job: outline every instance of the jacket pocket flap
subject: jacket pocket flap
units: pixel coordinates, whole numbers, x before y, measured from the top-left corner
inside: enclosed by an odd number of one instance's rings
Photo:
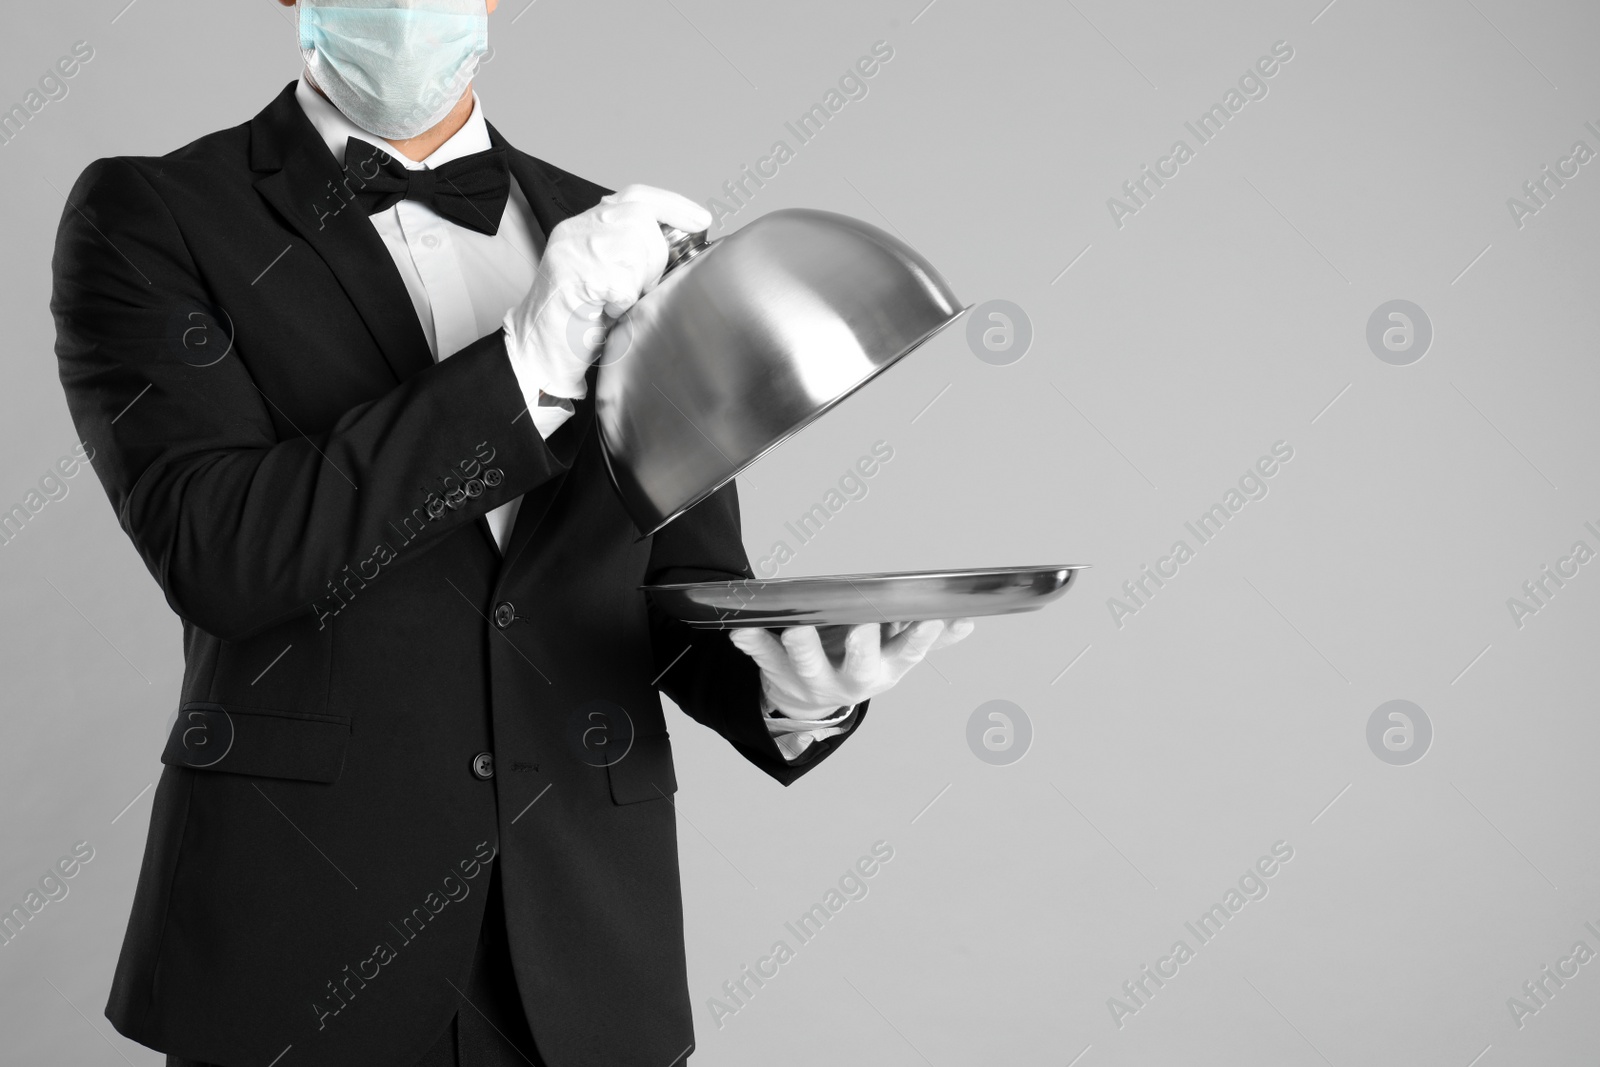
[[[256,708],[228,707],[208,702],[188,702],[183,705],[170,733],[161,760],[163,764],[220,772],[328,783],[336,781],[340,775],[350,732],[349,720]]]
[[[637,736],[624,758],[606,766],[612,798],[615,804],[622,805],[669,797],[677,791],[677,787],[668,733]]]

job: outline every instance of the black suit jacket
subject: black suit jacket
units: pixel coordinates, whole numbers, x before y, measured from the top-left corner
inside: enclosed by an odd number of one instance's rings
[[[394,263],[360,207],[345,207],[349,181],[295,101],[292,84],[256,118],[163,157],[100,159],[81,176],[62,218],[53,271],[60,373],[74,419],[121,524],[184,624],[186,675],[154,805],[144,863],[106,1014],[120,1032],[151,1047],[210,1062],[267,1064],[292,1044],[292,1065],[410,1064],[458,1009],[486,893],[490,857],[500,863],[512,956],[533,1031],[548,1063],[668,1066],[692,1045],[672,798],[677,783],[658,688],[781,783],[794,780],[844,740],[819,742],[801,765],[786,764],[761,723],[757,668],[719,632],[693,631],[656,611],[638,589],[645,580],[748,575],[732,485],[642,542],[608,481],[589,399],[547,443],[533,427],[498,332],[435,364]],[[595,203],[606,190],[512,149],[512,170],[544,232]],[[520,494],[526,495],[503,558],[481,516]],[[474,773],[478,753],[493,753],[493,779]]]

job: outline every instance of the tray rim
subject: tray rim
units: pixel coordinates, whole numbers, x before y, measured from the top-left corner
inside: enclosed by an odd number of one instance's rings
[[[809,583],[870,581],[879,582],[925,578],[950,578],[1011,575],[1092,569],[1093,564],[1053,564],[1049,565],[865,573],[767,578],[754,578],[672,583],[642,584],[637,588],[646,591],[671,591],[745,585],[800,585]]]

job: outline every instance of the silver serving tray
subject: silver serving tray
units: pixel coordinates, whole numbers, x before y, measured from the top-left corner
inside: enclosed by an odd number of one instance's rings
[[[998,615],[1038,610],[1067,592],[1084,565],[1035,566],[683,583],[641,586],[663,611],[698,628],[725,628],[852,625]]]

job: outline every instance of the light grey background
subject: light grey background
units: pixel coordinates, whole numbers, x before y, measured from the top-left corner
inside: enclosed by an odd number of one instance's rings
[[[1595,705],[1600,563],[1590,563],[1519,630],[1505,601],[1580,539],[1600,550],[1595,411],[1600,162],[1590,164],[1519,230],[1505,201],[1600,123],[1595,47],[1600,8],[1571,0],[1312,0],[1294,3],[815,2],[503,0],[480,86],[488,114],[519,147],[605,184],[645,180],[704,200],[759,157],[879,39],[895,57],[731,222],[802,204],[890,225],[939,266],[966,301],[1013,300],[1032,318],[1032,351],[1009,367],[980,362],[955,328],[742,477],[747,544],[756,558],[877,439],[895,455],[783,574],[1065,561],[1095,564],[1078,589],[1043,613],[990,621],[875,704],[870,722],[822,769],[784,791],[685,718],[674,718],[690,973],[702,1065],[839,1063],[1561,1065],[1593,1062],[1600,1043],[1600,962],[1591,962],[1519,1030],[1506,1001],[1600,924]],[[0,902],[8,906],[80,839],[96,856],[0,957],[0,1059],[7,1063],[157,1064],[160,1058],[117,1037],[101,1015],[140,859],[159,747],[181,680],[179,630],[87,471],[1,552],[5,710],[0,775]],[[0,301],[9,356],[0,405],[0,511],[19,501],[74,439],[54,372],[47,264],[64,191],[94,156],[161,153],[253,115],[298,71],[291,17],[268,1],[94,0],[10,10],[0,42],[0,103],[11,104],[80,39],[96,56],[0,155],[5,220]],[[870,887],[719,1029],[706,1004],[879,839],[896,850]],[[1254,463],[1281,439],[1295,458],[1120,630],[1106,604]],[[1119,1030],[1106,1002],[1161,955],[1277,840],[1296,851],[1254,901]],[[1107,204],[1279,40],[1295,58],[1120,230]],[[1366,348],[1368,314],[1397,297],[1425,308],[1436,336],[1420,363],[1391,367]],[[1366,745],[1367,717],[1390,699],[1413,700],[1432,719],[1432,750],[1409,767],[1382,763]],[[1024,760],[991,767],[967,749],[968,715],[996,698],[1025,708],[1035,735]]]

